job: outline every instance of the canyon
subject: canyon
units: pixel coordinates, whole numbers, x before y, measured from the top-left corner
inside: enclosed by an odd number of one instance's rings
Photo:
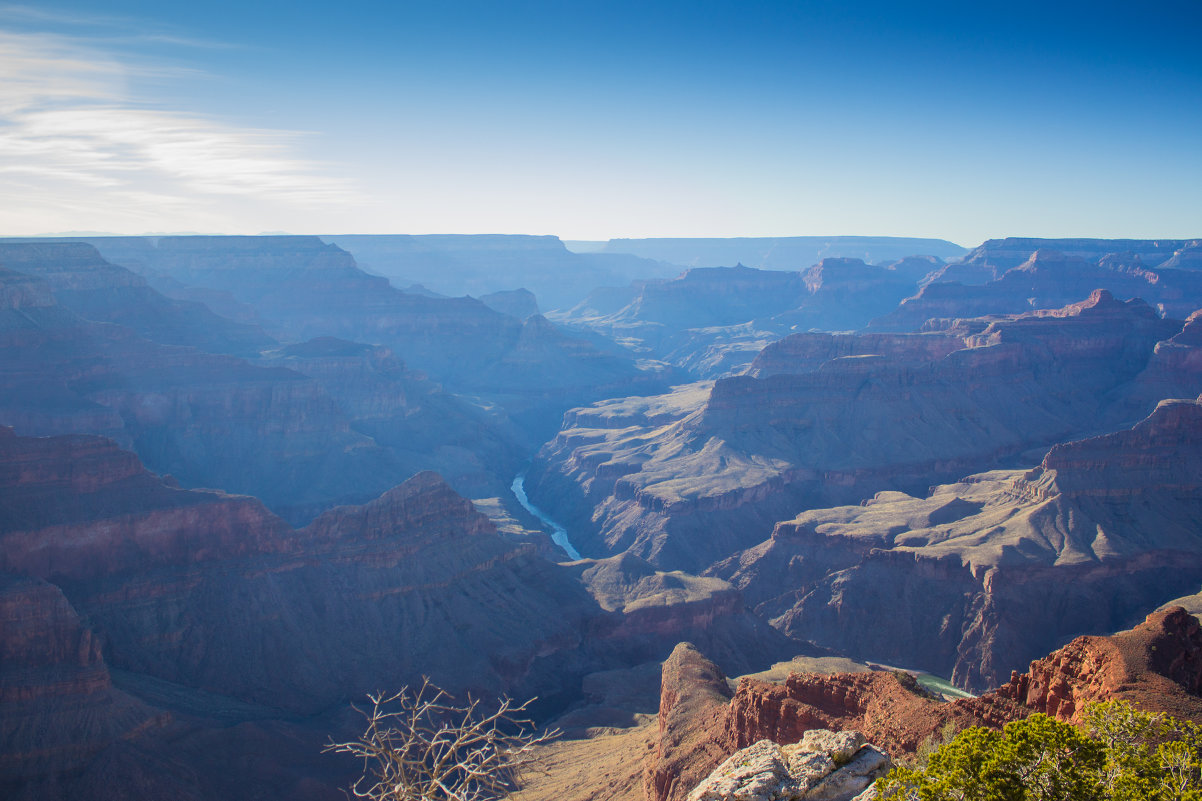
[[[1120,696],[1200,720],[1197,619],[1202,559],[1202,270],[1198,240],[991,240],[970,251],[936,240],[842,237],[565,243],[553,236],[107,236],[0,241],[0,795],[21,799],[337,799],[358,768],[320,750],[326,739],[355,736],[353,702],[428,677],[456,695],[534,697],[535,718],[567,732],[546,754],[566,772],[520,798],[682,799],[725,756],[764,737],[785,744],[809,728],[856,729],[894,757],[911,753],[950,724],[997,726],[1037,710],[1073,721],[1087,702]],[[983,696],[947,703],[902,670],[929,672]]]

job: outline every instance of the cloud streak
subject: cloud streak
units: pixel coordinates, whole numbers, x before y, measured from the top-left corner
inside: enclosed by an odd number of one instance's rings
[[[142,101],[131,87],[138,79],[169,77],[178,70],[137,63],[90,40],[55,34],[0,30],[0,147],[0,182],[29,200],[19,208],[0,209],[0,233],[35,233],[25,227],[40,214],[27,203],[45,203],[44,224],[33,223],[37,229],[119,226],[123,220],[153,218],[153,212],[170,213],[172,227],[196,228],[199,220],[206,226],[236,231],[247,224],[235,211],[254,207],[264,211],[345,204],[355,198],[351,186],[324,166],[298,155],[307,133],[242,127],[213,118]]]

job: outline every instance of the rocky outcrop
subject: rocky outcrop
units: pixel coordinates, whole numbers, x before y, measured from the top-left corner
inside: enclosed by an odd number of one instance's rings
[[[754,607],[789,635],[829,645],[859,658],[920,667],[979,691],[995,684],[1015,669],[1081,631],[1111,631],[1128,625],[1154,607],[1196,587],[1202,575],[1194,566],[1202,546],[1195,521],[1202,519],[1202,440],[1202,404],[1196,401],[1164,401],[1148,419],[1130,430],[1052,447],[1040,467],[1030,471],[997,471],[935,488],[924,498],[884,492],[862,505],[810,511],[777,526],[770,540],[720,565],[714,572],[741,587]]]
[[[725,676],[719,668],[688,643],[679,643],[664,663],[658,720],[658,735],[654,752],[647,758],[644,785],[646,797],[658,801],[681,801],[728,753],[722,737],[722,724],[731,695]]]
[[[647,763],[647,797],[653,801],[685,798],[681,785],[694,786],[729,754],[764,741],[781,744],[780,751],[791,754],[790,744],[802,743],[814,727],[839,732],[857,731],[894,758],[912,755],[920,746],[970,726],[997,728],[1038,711],[1068,722],[1080,723],[1087,704],[1123,698],[1150,712],[1165,712],[1181,719],[1202,720],[1202,640],[1198,620],[1179,608],[1150,615],[1133,629],[1109,636],[1083,636],[1030,665],[1027,673],[1014,673],[1008,683],[979,697],[944,703],[922,690],[909,674],[880,671],[866,673],[823,675],[794,673],[782,685],[744,677],[725,706],[714,680],[721,675],[701,655],[681,645],[665,665],[660,738]],[[773,757],[786,764],[772,747],[760,746],[771,767]],[[704,698],[689,705],[676,699]],[[682,738],[682,731],[693,731],[692,739]]]
[[[1156,343],[1180,333],[1182,323],[1162,320],[1142,301],[1120,302],[1104,291],[1063,309],[957,325],[965,346],[940,355],[954,344],[939,336],[914,334],[915,345],[899,346],[889,338],[868,336],[862,345],[836,336],[792,340],[819,353],[837,355],[807,373],[725,378],[715,383],[703,405],[678,409],[675,418],[641,424],[632,418],[626,428],[593,427],[587,412],[568,417],[565,429],[541,451],[526,483],[534,502],[570,526],[581,552],[595,556],[630,549],[660,567],[698,571],[767,536],[774,524],[799,510],[855,502],[885,489],[919,493],[933,484],[985,469],[1034,463],[1053,443],[1113,428],[1131,412],[1118,396],[1147,365]]]
[[[1202,632],[1197,619],[1179,606],[1147,616],[1144,622],[1131,630],[1107,637],[1091,636],[1080,637],[1048,656],[1031,663],[1026,674],[1014,673],[1009,682],[995,691],[996,696],[1068,722],[1080,723],[1089,704],[1112,699],[1129,700],[1150,711],[1164,711],[1180,719],[1198,720],[1202,713]]]
[[[687,801],[832,801],[849,801],[860,796],[876,779],[886,774],[892,765],[890,758],[867,742],[858,731],[811,730],[806,732],[800,741],[783,747],[769,740],[762,740],[733,754],[689,794]]]

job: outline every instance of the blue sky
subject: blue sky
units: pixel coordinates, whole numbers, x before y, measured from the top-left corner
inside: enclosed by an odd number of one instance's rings
[[[1202,235],[1202,3],[1009,3],[501,2],[181,3],[44,1],[0,9],[0,234],[26,234],[67,230],[232,232],[554,233],[567,238],[853,234],[938,236],[969,245],[997,235],[1180,237]]]

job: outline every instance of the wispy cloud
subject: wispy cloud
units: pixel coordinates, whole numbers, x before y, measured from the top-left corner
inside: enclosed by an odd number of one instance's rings
[[[18,211],[9,200],[0,209],[0,233],[14,233],[39,218],[28,202],[47,202],[44,224],[32,223],[36,229],[103,227],[119,206],[125,219],[170,211],[173,219],[163,224],[189,228],[193,218],[235,231],[239,219],[222,222],[221,207],[296,208],[348,202],[355,195],[350,185],[325,166],[299,155],[305,132],[243,127],[209,116],[178,109],[137,94],[133,85],[146,78],[169,79],[182,75],[177,68],[126,55],[105,40],[54,33],[0,30],[0,161],[0,188],[7,184],[6,196],[27,198]],[[65,209],[88,218],[62,219]],[[25,18],[37,20],[37,11],[25,8]]]

